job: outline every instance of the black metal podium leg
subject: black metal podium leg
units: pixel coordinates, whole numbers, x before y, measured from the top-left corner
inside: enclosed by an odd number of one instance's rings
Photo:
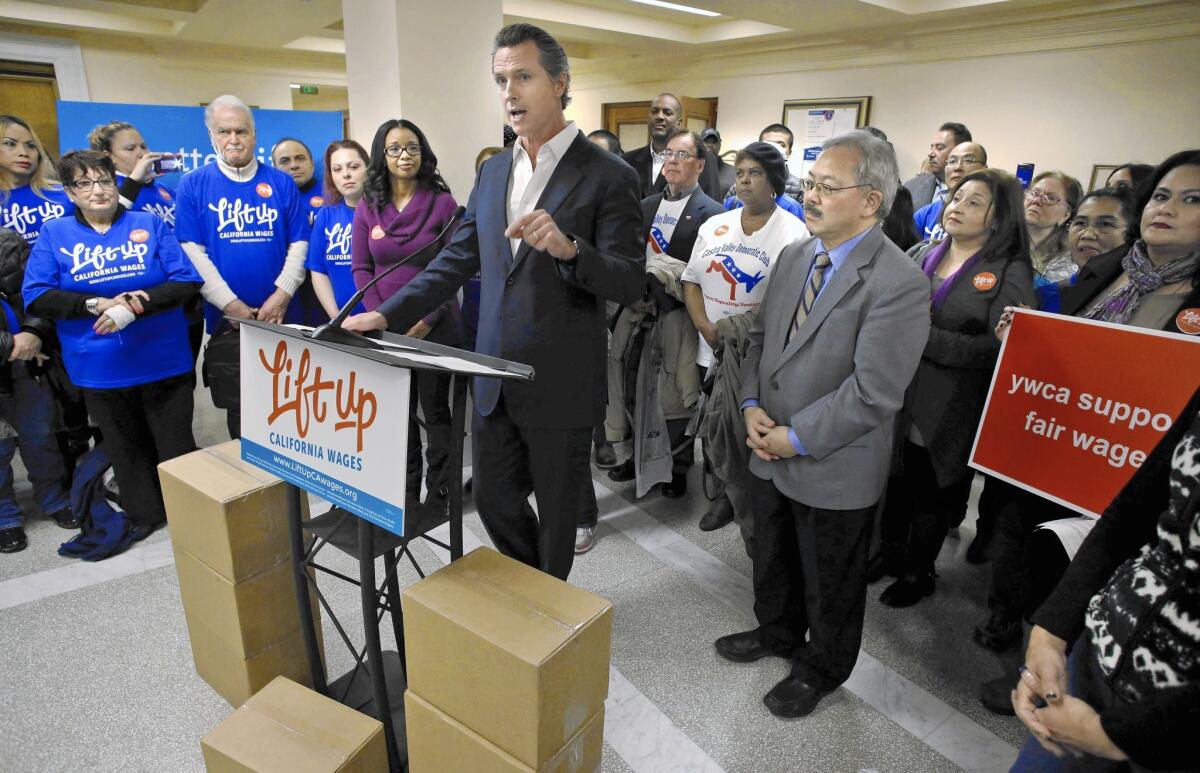
[[[469,376],[457,372],[453,378],[453,397],[450,436],[450,455],[447,465],[450,478],[449,493],[449,510],[450,556],[451,562],[463,556],[463,526],[462,522],[463,502],[462,472],[463,466],[463,443],[465,436],[465,412],[467,388]]]
[[[318,693],[327,694],[327,681],[323,661],[315,631],[315,623],[310,600],[309,578],[307,573],[305,548],[302,523],[303,511],[301,497],[304,493],[294,485],[285,484],[289,535],[291,545],[294,581],[299,609],[299,616],[313,687]]]
[[[367,659],[370,672],[376,717],[383,723],[390,770],[400,771],[400,761],[391,716],[379,634],[374,547],[373,525],[361,518],[358,523],[360,548],[360,591]]]

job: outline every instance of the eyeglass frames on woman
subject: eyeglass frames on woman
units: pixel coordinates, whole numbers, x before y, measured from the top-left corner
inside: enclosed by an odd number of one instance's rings
[[[388,157],[399,158],[405,151],[411,157],[421,156],[421,146],[415,143],[404,145],[390,145],[385,148],[385,153]]]
[[[1025,191],[1025,199],[1030,202],[1037,201],[1045,205],[1052,206],[1063,202],[1063,198],[1055,194],[1034,190]]]
[[[71,187],[78,192],[89,192],[95,185],[104,188],[113,188],[117,185],[114,180],[110,178],[95,179],[83,178],[71,182]]]

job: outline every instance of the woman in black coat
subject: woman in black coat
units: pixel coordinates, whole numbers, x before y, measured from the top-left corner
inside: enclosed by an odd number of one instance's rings
[[[1034,303],[1028,240],[1022,213],[1022,192],[1016,178],[990,168],[966,175],[950,193],[940,221],[948,237],[940,243],[918,246],[914,256],[931,278],[931,333],[916,374],[908,389],[899,427],[897,462],[891,477],[882,527],[883,547],[873,562],[901,576],[881,594],[882,603],[905,608],[934,591],[934,564],[948,530],[950,518],[966,505],[973,473],[966,464],[1000,345],[992,331],[1006,306]]]

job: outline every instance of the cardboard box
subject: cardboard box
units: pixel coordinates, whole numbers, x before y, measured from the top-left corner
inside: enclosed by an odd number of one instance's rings
[[[593,773],[600,770],[602,756],[604,715],[603,707],[576,732],[575,736],[540,768],[535,770],[467,728],[439,709],[423,699],[412,690],[405,693],[405,704],[410,773],[440,773],[444,771],[470,771],[474,773]]]
[[[234,440],[175,458],[158,465],[172,543],[184,549],[230,582],[239,582],[287,559],[291,555],[286,508],[285,484],[280,479],[240,460],[240,441]],[[303,517],[308,518],[308,497],[302,494]]]
[[[174,552],[182,602],[189,619],[202,622],[245,660],[299,629],[300,621],[291,561],[287,560],[238,583],[232,583],[207,566],[185,549],[176,546]],[[310,600],[316,626],[321,626],[316,596],[310,589]]]
[[[187,625],[196,671],[213,689],[233,706],[240,706],[276,678],[281,676],[311,687],[311,675],[302,633],[297,629],[247,659],[225,643],[218,635],[202,622],[188,615]],[[324,648],[320,628],[317,632],[318,647],[324,660]]]
[[[382,723],[285,678],[279,676],[201,739],[202,751],[208,773],[384,773],[389,767]]]
[[[534,770],[540,770],[602,707],[608,690],[612,613],[610,602],[483,547],[408,587],[402,594],[409,688],[430,704]]]

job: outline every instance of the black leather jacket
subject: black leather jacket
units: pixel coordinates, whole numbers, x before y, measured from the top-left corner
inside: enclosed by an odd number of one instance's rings
[[[21,290],[30,249],[22,236],[10,229],[0,228],[0,299],[6,301],[13,310],[20,324],[19,329],[12,331],[7,315],[0,314],[0,362],[7,366],[12,350],[14,334],[26,332],[36,335],[46,344],[53,334],[53,322],[44,319],[25,315]],[[4,379],[5,374],[0,374],[0,379]]]

